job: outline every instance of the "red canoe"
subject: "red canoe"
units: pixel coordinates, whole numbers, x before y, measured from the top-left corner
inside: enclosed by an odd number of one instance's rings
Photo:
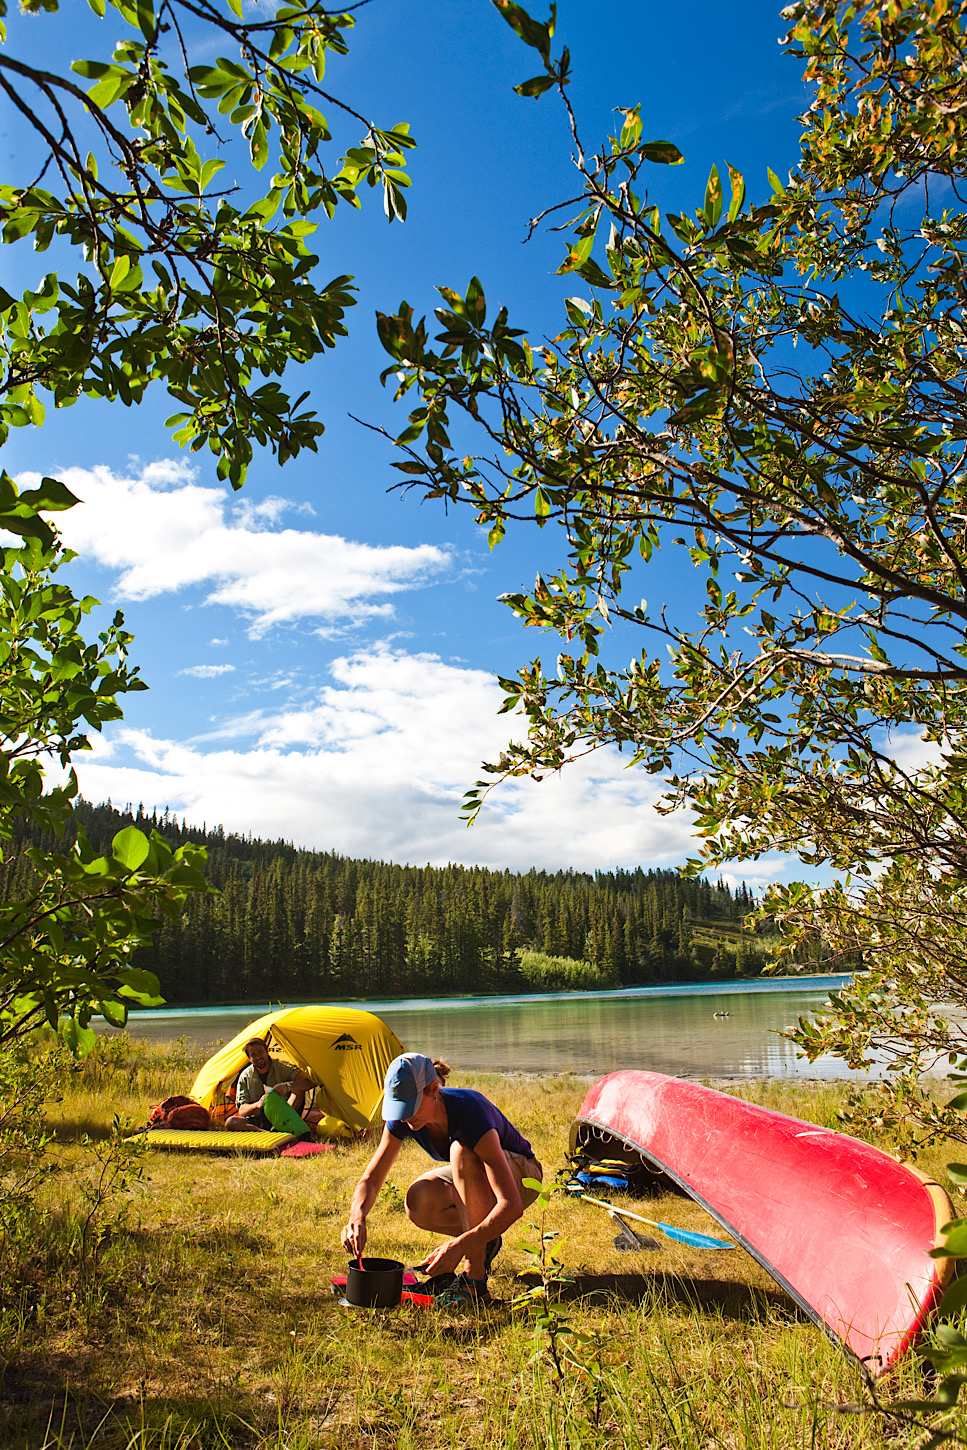
[[[737,1240],[827,1333],[841,1341],[873,1376],[886,1372],[912,1343],[940,1298],[953,1270],[953,1260],[928,1257],[953,1209],[945,1191],[925,1175],[861,1141],[690,1082],[651,1072],[621,1070],[602,1079],[591,1088],[571,1129],[571,1147],[594,1158],[642,1160],[664,1172],[697,1201]]]

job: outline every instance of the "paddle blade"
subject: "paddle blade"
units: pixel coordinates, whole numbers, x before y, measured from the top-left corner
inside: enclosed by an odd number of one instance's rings
[[[734,1249],[737,1245],[710,1236],[679,1229],[671,1225],[647,1218],[626,1208],[622,1208],[624,1215],[657,1228],[671,1239],[699,1248],[716,1249]],[[580,1196],[583,1200],[605,1209],[613,1217],[617,1217],[617,1210],[609,1203],[592,1197],[583,1192]]]
[[[649,1236],[643,1237],[638,1235],[626,1226],[622,1230],[614,1239],[614,1247],[622,1252],[639,1252],[651,1250],[656,1252],[660,1247],[658,1242]]]
[[[689,1245],[693,1247],[718,1250],[727,1250],[734,1249],[736,1244],[699,1233],[683,1230],[667,1224],[655,1221],[655,1225],[663,1234],[672,1239]]]
[[[610,1215],[621,1231],[613,1240],[615,1248],[622,1252],[653,1250],[657,1252],[660,1248],[659,1242],[650,1236],[643,1236],[636,1233],[615,1210],[610,1210]]]

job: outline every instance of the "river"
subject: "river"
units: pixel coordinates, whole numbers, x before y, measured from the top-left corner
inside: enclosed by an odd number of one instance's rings
[[[810,1065],[780,1033],[801,1015],[815,1016],[827,1000],[829,991],[850,981],[845,975],[746,982],[639,988],[603,993],[526,994],[518,996],[353,1002],[342,1004],[376,1012],[410,1049],[424,1051],[459,1068],[503,1072],[568,1072],[599,1075],[622,1067],[654,1070],[684,1077],[727,1079],[793,1077],[834,1079],[854,1076],[839,1059],[823,1057]],[[156,1041],[184,1037],[207,1047],[229,1039],[272,1007],[254,1005],[154,1010],[131,1015],[129,1034]]]

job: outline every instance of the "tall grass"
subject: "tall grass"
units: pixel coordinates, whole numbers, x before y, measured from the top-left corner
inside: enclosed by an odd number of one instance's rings
[[[527,1225],[508,1235],[491,1283],[498,1302],[478,1316],[457,1310],[352,1311],[341,1307],[330,1291],[329,1276],[345,1264],[338,1240],[354,1184],[372,1146],[360,1141],[305,1160],[147,1154],[144,1173],[100,1209],[104,1230],[95,1272],[83,1271],[79,1241],[86,1183],[111,1147],[111,1118],[144,1121],[149,1103],[188,1084],[197,1064],[186,1043],[159,1050],[113,1037],[82,1065],[69,1065],[47,1115],[56,1135],[37,1233],[8,1262],[0,1288],[0,1442],[14,1450],[331,1450],[344,1447],[487,1450],[629,1446],[681,1450],[877,1450],[918,1445],[925,1436],[910,1427],[837,1408],[864,1398],[856,1369],[745,1255],[705,1253],[665,1240],[659,1254],[619,1254],[608,1217],[586,1203],[554,1198],[547,1215],[573,1282],[562,1291],[561,1312],[595,1343],[599,1371],[570,1369],[558,1383],[528,1313],[512,1304],[528,1275]],[[549,1174],[562,1162],[568,1126],[588,1086],[574,1077],[464,1076],[456,1081],[488,1092],[532,1141]],[[416,1263],[428,1244],[401,1210],[401,1190],[424,1166],[419,1150],[407,1147],[371,1219],[371,1248]],[[840,1088],[749,1083],[741,1093],[816,1122],[835,1122]],[[689,1228],[709,1228],[707,1217],[689,1199],[654,1199],[644,1212]],[[918,1361],[909,1355],[887,1387],[887,1398],[923,1394]]]

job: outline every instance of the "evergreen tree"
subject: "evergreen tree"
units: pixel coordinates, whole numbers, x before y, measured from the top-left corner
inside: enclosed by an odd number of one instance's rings
[[[765,961],[751,938],[736,932],[735,921],[755,905],[744,885],[734,893],[722,883],[689,880],[672,871],[516,873],[454,866],[418,868],[295,849],[292,845],[191,827],[173,817],[79,802],[76,818],[97,850],[130,823],[145,832],[162,829],[175,844],[205,845],[215,894],[191,897],[183,917],[166,921],[136,960],[159,977],[165,998],[170,1002],[321,1001],[348,998],[553,989],[562,980],[560,962],[578,963],[565,971],[568,982],[599,987],[734,975],[737,944],[743,943],[742,969],[757,972]],[[42,831],[23,831],[0,867],[0,900],[21,897],[29,887],[32,868],[24,848],[44,842]],[[520,962],[525,951],[529,962],[526,980]]]

